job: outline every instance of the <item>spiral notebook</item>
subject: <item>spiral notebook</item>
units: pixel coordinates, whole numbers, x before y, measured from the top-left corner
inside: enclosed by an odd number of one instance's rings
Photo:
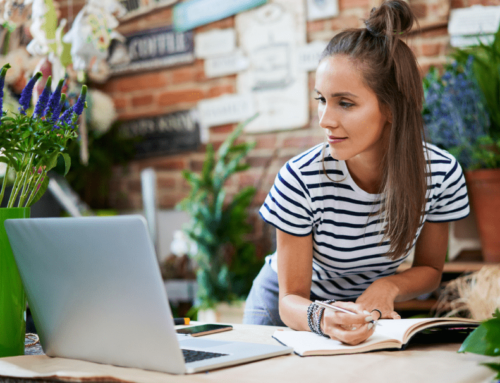
[[[273,337],[282,344],[293,348],[295,353],[301,356],[350,354],[384,350],[403,350],[411,340],[419,338],[419,343],[437,343],[460,342],[464,340],[468,333],[478,326],[479,322],[475,320],[462,318],[420,318],[418,319],[380,320],[373,335],[364,342],[358,345],[352,346],[344,344],[339,341],[331,339],[306,331],[275,331]]]

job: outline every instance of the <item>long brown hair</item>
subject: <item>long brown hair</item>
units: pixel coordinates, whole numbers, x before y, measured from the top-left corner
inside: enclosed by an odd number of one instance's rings
[[[383,159],[383,176],[380,192],[383,196],[379,213],[383,213],[385,226],[383,240],[390,239],[390,249],[386,255],[392,259],[403,257],[412,245],[419,227],[422,222],[425,209],[427,185],[426,178],[426,159],[424,154],[425,136],[421,113],[424,94],[416,57],[402,38],[409,34],[416,19],[408,4],[401,0],[384,1],[379,8],[373,8],[369,17],[365,22],[366,28],[344,30],[333,38],[323,52],[321,58],[339,55],[346,55],[362,73],[364,82],[377,96],[380,108],[391,112],[392,120],[386,154]]]

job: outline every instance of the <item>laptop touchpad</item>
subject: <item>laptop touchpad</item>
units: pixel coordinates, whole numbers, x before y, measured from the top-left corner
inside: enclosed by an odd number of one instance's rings
[[[222,345],[234,343],[235,342],[222,341],[203,339],[198,339],[192,338],[190,339],[184,339],[179,342],[181,348],[186,348],[207,349],[222,346]]]

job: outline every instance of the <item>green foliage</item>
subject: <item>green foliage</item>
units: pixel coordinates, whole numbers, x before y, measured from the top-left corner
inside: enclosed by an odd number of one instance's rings
[[[238,125],[234,132],[227,138],[216,153],[211,145],[207,146],[206,156],[201,174],[184,170],[183,175],[191,187],[190,195],[178,204],[177,208],[187,212],[192,218],[183,230],[197,245],[197,252],[193,256],[199,267],[197,272],[199,308],[209,308],[222,301],[229,303],[233,300],[246,297],[253,281],[262,263],[256,258],[254,245],[243,238],[253,229],[247,222],[247,210],[256,191],[253,187],[244,188],[235,195],[231,201],[226,201],[225,183],[233,174],[246,170],[249,166],[242,162],[256,143],[234,143],[251,119]]]
[[[500,108],[498,107],[500,104],[500,28],[495,35],[494,42],[490,45],[486,45],[480,41],[478,46],[462,49],[457,49],[452,55],[458,62],[464,64],[470,55],[474,56],[473,68],[473,72],[479,86],[485,97],[487,108],[491,121],[490,135],[495,141],[500,139]]]
[[[469,335],[461,346],[458,352],[469,352],[489,356],[500,356],[500,310],[497,308],[492,318],[481,323],[480,326]],[[496,379],[500,379],[500,363],[485,363],[484,365],[489,367],[498,372]]]

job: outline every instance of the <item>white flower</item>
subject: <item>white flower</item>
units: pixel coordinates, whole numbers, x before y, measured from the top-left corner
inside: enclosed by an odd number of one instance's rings
[[[103,134],[107,132],[115,120],[117,116],[113,100],[106,94],[98,90],[92,89],[89,93],[90,102],[87,103],[89,108],[87,113],[90,113],[90,124],[91,128],[101,134]]]

